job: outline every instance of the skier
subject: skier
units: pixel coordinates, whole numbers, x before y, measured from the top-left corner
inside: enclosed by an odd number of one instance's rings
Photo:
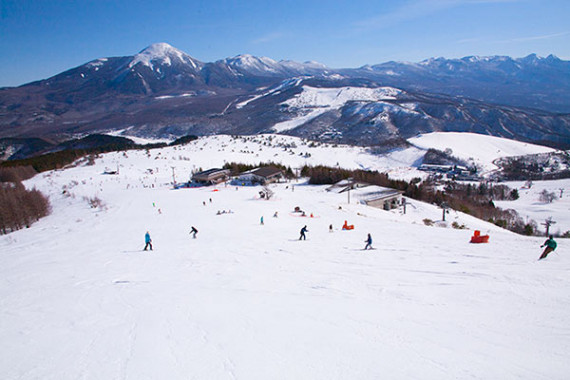
[[[302,240],[306,240],[306,236],[305,233],[308,232],[307,226],[306,225],[301,229],[300,233],[300,237],[299,240],[304,239]]]
[[[144,248],[145,252],[149,246],[151,251],[153,250],[151,242],[152,242],[150,235],[148,231],[146,231],[145,236],[145,243],[146,243]]]
[[[541,245],[541,248],[546,246],[546,247],[542,254],[539,258],[539,260],[546,258],[548,254],[556,249],[557,245],[557,244],[554,240],[552,235],[550,235],[548,239],[545,241],[543,245]]]
[[[368,236],[366,240],[365,241],[366,245],[364,249],[365,250],[369,249],[368,248],[372,249],[372,245],[371,247],[372,241],[371,235],[372,234],[368,233]]]
[[[264,218],[262,215],[260,219],[260,224],[263,225],[264,225]]]
[[[190,234],[192,234],[194,239],[196,238],[196,235],[198,231],[193,225],[191,228]]]

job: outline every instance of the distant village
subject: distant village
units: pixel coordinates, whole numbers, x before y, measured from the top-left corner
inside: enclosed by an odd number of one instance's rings
[[[439,174],[441,178],[445,177],[445,178],[458,181],[478,181],[482,179],[477,175],[477,170],[474,168],[470,169],[464,166],[458,165],[445,165],[427,164],[423,164],[418,167],[418,169],[425,172],[429,172],[435,175]]]

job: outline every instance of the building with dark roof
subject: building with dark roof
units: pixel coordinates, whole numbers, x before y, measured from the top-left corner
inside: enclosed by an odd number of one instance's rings
[[[284,174],[282,170],[276,167],[268,166],[254,169],[241,174],[232,181],[232,185],[250,186],[255,185],[265,185],[269,183],[278,182],[284,178]]]
[[[213,185],[218,183],[223,182],[229,179],[230,170],[226,169],[212,168],[214,169],[209,169],[205,171],[199,172],[192,175],[192,182],[198,184],[207,186],[209,185]]]

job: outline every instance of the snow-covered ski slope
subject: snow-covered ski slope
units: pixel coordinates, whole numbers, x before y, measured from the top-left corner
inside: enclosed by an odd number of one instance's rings
[[[328,88],[325,89],[308,86],[302,86],[302,91],[294,97],[282,103],[293,109],[305,110],[304,115],[282,122],[275,124],[273,128],[274,132],[281,132],[295,128],[309,121],[326,112],[343,107],[348,101],[379,102],[397,99],[398,95],[403,91],[390,87],[382,87],[373,89],[356,87]],[[405,107],[395,107],[397,108],[409,112]],[[385,106],[394,107],[390,103]],[[296,86],[301,82],[296,82]]]
[[[421,149],[427,149],[431,148],[443,151],[450,149],[452,155],[475,164],[483,168],[486,171],[495,170],[498,168],[493,163],[494,160],[503,157],[521,156],[525,155],[543,153],[554,152],[554,149],[529,143],[523,143],[518,141],[497,137],[472,133],[450,132],[436,132],[434,133],[424,134],[408,139],[410,143]]]
[[[558,240],[559,248],[545,260],[537,262],[543,239],[518,236],[463,214],[451,212],[442,223],[440,209],[411,200],[406,213],[387,212],[348,201],[347,195],[327,193],[324,186],[305,186],[302,181],[272,185],[273,199],[259,200],[258,188],[217,187],[171,190],[173,169],[178,180],[186,180],[191,169],[221,166],[224,161],[259,161],[277,153],[262,144],[263,151],[254,151],[252,141],[232,143],[224,137],[210,137],[180,148],[105,154],[91,166],[81,163],[72,168],[41,174],[25,183],[49,194],[54,213],[26,229],[0,237],[0,371],[2,379],[512,379],[566,379],[570,369],[566,355],[570,348],[570,264],[563,239]],[[356,150],[338,148],[338,155],[331,157],[320,163],[374,168],[375,161]],[[303,145],[287,156],[293,168],[305,162],[298,151],[312,152],[309,162],[320,156]],[[490,244],[468,244],[474,228],[491,235]],[[153,238],[154,252],[142,251],[147,229]],[[104,207],[91,209],[84,197],[96,197],[104,201]],[[372,234],[374,251],[362,251],[367,232]],[[314,217],[301,217],[291,212],[296,205]],[[102,175],[105,169],[119,166],[120,175]],[[308,225],[307,241],[299,241],[299,229]],[[356,227],[351,231],[339,230],[345,220]],[[466,226],[465,231],[449,228],[453,221]],[[192,225],[199,230],[196,240],[188,234]],[[435,226],[425,226],[423,219],[433,219]]]
[[[529,189],[525,182],[511,182],[507,184],[512,188],[516,188],[520,197],[517,201],[496,201],[495,206],[505,209],[514,209],[526,220],[533,220],[537,222],[540,229],[544,232],[545,228],[542,224],[546,219],[550,218],[555,222],[550,229],[550,232],[560,234],[570,230],[570,179],[561,179],[563,180],[543,181],[535,181]],[[541,194],[544,190],[555,195],[556,199],[551,203],[541,200]]]

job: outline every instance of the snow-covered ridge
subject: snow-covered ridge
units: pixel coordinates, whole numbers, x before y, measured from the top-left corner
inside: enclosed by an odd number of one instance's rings
[[[302,82],[303,78],[292,78],[283,82],[279,85],[268,90],[264,92],[254,96],[246,100],[235,105],[236,108],[239,109],[256,100],[269,95],[275,95],[281,92],[283,89],[298,86]]]
[[[155,97],[155,99],[160,100],[175,98],[184,97],[189,97],[196,96],[196,93],[194,92],[189,92],[191,93],[186,93],[175,95],[164,95]]]
[[[431,148],[443,151],[450,148],[453,156],[472,162],[487,171],[498,169],[492,162],[500,157],[510,157],[541,153],[548,153],[556,150],[548,147],[497,137],[472,133],[448,132],[436,132],[434,133],[424,134],[408,139],[408,142],[421,149],[427,149]]]
[[[252,73],[260,73],[283,74],[289,72],[299,72],[316,70],[321,71],[326,69],[326,66],[320,63],[312,61],[301,63],[288,60],[282,60],[278,62],[268,57],[258,57],[247,54],[242,54],[231,58],[227,58],[221,61],[228,66],[231,70],[246,71]]]
[[[225,59],[224,62],[230,66],[237,67],[235,68],[245,69],[249,71],[253,70],[257,71],[261,71],[278,72],[277,68],[279,65],[276,61],[270,58],[264,57],[257,57],[247,54],[243,54],[232,58]]]
[[[129,65],[130,68],[140,63],[145,66],[150,67],[152,71],[154,69],[153,62],[155,61],[161,64],[171,66],[174,60],[189,64],[196,69],[200,66],[192,57],[166,43],[155,43],[146,48],[134,56],[133,59]]]
[[[98,58],[100,59],[96,59],[86,64],[87,67],[90,68],[97,68],[104,65],[108,60],[108,58]]]
[[[339,107],[350,101],[372,101],[395,100],[402,92],[401,90],[391,87],[368,88],[360,87],[324,88],[319,88],[308,86],[303,86],[303,91],[295,97],[283,103],[293,107]]]
[[[395,100],[403,91],[392,87],[369,88],[359,87],[325,88],[318,88],[304,85],[301,93],[281,104],[288,105],[291,109],[299,109],[303,110],[302,115],[294,119],[278,123],[273,126],[273,131],[280,132],[295,128],[330,110],[341,108],[348,102],[354,101],[371,102],[379,102],[387,100]]]

